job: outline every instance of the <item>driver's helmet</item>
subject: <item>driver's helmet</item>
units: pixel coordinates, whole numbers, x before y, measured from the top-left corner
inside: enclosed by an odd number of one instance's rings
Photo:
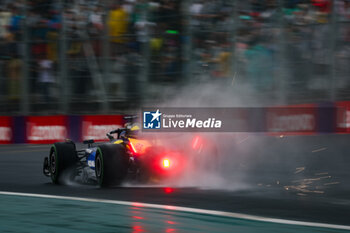
[[[140,129],[140,128],[138,124],[134,123],[135,124],[128,123],[126,125],[125,123],[125,128],[128,129],[128,135],[132,137],[137,135],[138,133],[139,135]]]
[[[119,137],[123,139],[126,138],[126,131],[123,131],[121,132]]]

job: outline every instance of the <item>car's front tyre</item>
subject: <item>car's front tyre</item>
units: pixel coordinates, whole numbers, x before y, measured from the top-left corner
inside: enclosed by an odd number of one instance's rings
[[[49,164],[50,174],[52,181],[55,184],[63,184],[64,182],[64,176],[66,175],[74,169],[77,163],[78,159],[76,154],[76,150],[75,145],[73,142],[69,141],[70,142],[60,142],[53,144],[50,150],[49,160]]]

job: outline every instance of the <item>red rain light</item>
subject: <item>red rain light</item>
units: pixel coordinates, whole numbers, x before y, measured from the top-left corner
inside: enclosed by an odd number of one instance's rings
[[[169,168],[170,166],[170,160],[168,159],[164,159],[163,162],[163,167],[165,168]]]

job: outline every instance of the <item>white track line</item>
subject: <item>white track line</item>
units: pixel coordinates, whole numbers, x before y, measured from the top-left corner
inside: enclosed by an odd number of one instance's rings
[[[25,197],[33,197],[55,199],[66,200],[70,200],[88,202],[100,203],[120,205],[133,206],[151,208],[176,211],[188,212],[192,213],[205,214],[217,216],[229,217],[241,219],[282,224],[294,225],[303,226],[325,228],[344,230],[350,230],[350,226],[342,225],[331,224],[311,222],[288,220],[284,219],[270,218],[264,217],[238,213],[221,211],[192,208],[186,207],[165,205],[155,204],[136,202],[123,201],[102,199],[90,198],[86,198],[67,196],[50,195],[42,194],[28,193],[12,192],[0,191],[0,195],[22,196]]]

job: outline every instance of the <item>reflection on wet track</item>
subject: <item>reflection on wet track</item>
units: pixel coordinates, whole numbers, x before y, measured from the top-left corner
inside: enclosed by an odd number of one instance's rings
[[[140,232],[198,232],[276,232],[334,232],[335,229],[329,228],[310,226],[302,226],[269,222],[265,222],[229,217],[178,211],[172,210],[170,208],[158,209],[148,208],[137,203],[130,205],[118,205],[107,203],[100,203],[71,200],[65,200],[52,198],[26,197],[21,196],[1,195],[0,202],[1,207],[0,216],[1,221],[0,232],[116,232],[131,232],[135,233]],[[343,229],[336,229],[337,232],[343,232]]]
[[[220,232],[229,232],[232,225],[232,219],[187,213],[175,212],[168,210],[157,210],[140,207],[136,204],[132,206],[115,205],[67,200],[47,199],[29,197],[1,196],[0,201],[1,208],[0,215],[1,222],[0,231],[17,232],[100,232],[189,232],[194,230],[197,232],[218,232],[217,229],[221,229]],[[17,224],[20,218],[21,224]]]

